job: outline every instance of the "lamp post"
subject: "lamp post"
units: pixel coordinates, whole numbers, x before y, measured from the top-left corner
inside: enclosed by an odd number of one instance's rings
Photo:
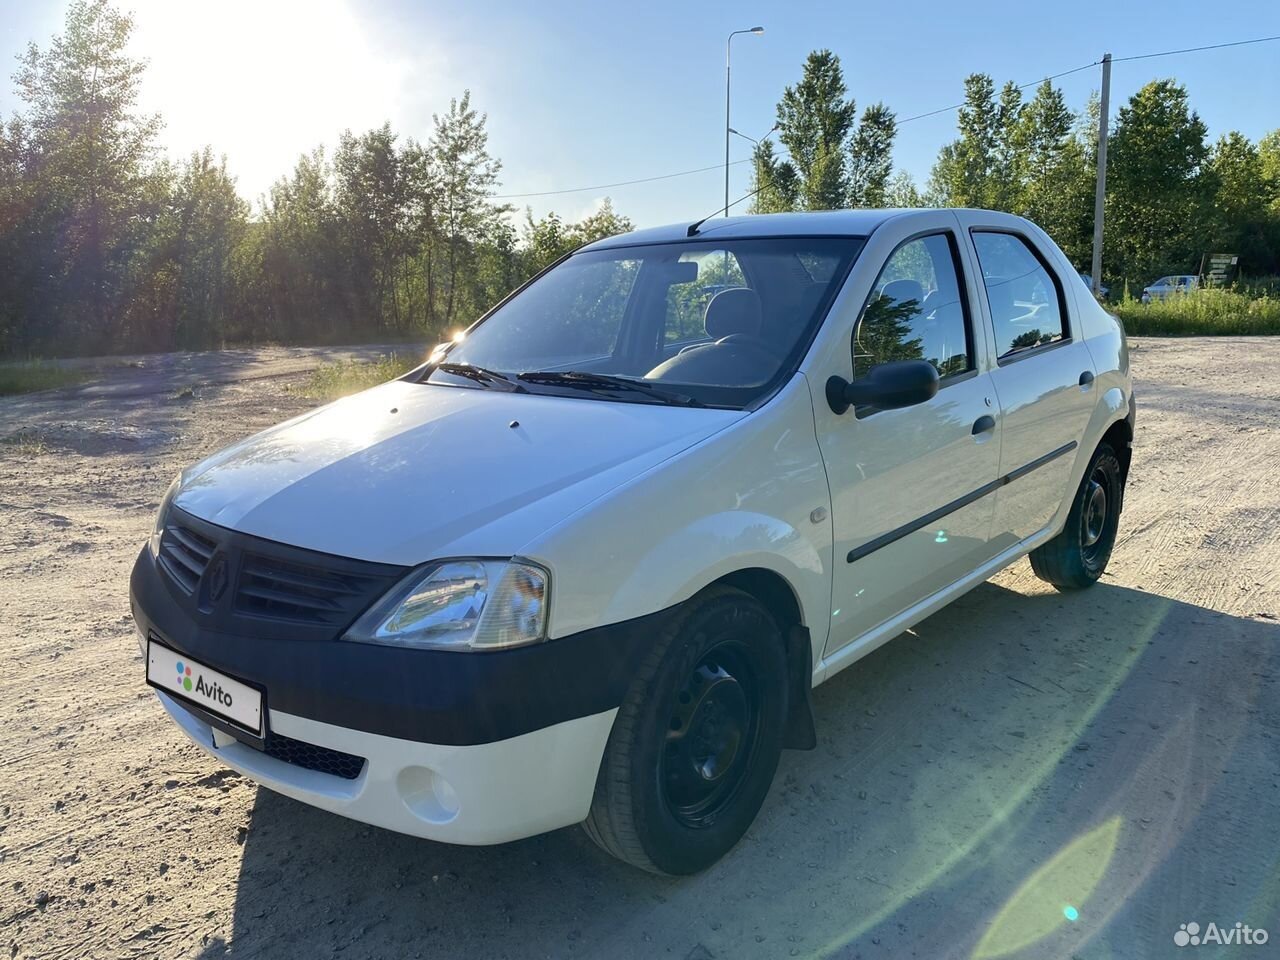
[[[733,37],[740,34],[762,35],[765,29],[759,25],[748,29],[734,31],[729,34],[726,41],[726,101],[725,152],[725,161],[724,216],[728,217],[729,199],[729,166],[730,136],[730,87],[731,65],[731,42]]]
[[[762,187],[762,169],[760,165],[759,149],[760,145],[778,130],[778,124],[775,123],[773,127],[759,139],[753,138],[740,132],[733,128],[729,127],[729,133],[740,137],[753,143],[756,149],[753,153],[756,167],[756,177],[757,193]]]

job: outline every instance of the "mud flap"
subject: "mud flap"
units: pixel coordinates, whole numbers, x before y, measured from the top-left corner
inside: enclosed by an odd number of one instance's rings
[[[806,627],[793,626],[787,634],[787,652],[789,692],[787,724],[783,740],[783,749],[813,750],[817,745],[816,730],[812,710],[812,651],[810,634]]]

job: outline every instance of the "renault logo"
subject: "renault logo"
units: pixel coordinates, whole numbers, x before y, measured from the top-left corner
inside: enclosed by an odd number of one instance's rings
[[[206,574],[207,579],[208,595],[210,601],[217,601],[224,593],[228,584],[228,576],[226,558],[220,554],[214,558]]]

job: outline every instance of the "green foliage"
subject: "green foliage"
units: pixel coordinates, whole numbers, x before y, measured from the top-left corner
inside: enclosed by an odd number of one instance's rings
[[[1137,280],[1162,274],[1192,272],[1215,232],[1211,206],[1217,184],[1208,163],[1210,155],[1206,127],[1189,105],[1186,89],[1169,79],[1147,83],[1120,109],[1108,153],[1108,184],[1104,257],[1117,274]]]
[[[851,139],[849,150],[848,188],[847,204],[852,207],[877,208],[888,206],[888,190],[892,169],[892,147],[896,134],[896,116],[882,102],[865,109],[856,132]]]
[[[1280,297],[1274,293],[1255,296],[1245,290],[1237,289],[1205,289],[1146,304],[1127,298],[1112,308],[1121,317],[1129,334],[1173,336],[1194,335],[1280,335]]]
[[[127,54],[132,21],[104,0],[78,0],[68,11],[64,33],[43,50],[33,45],[20,57],[16,84],[26,108],[0,129],[0,356],[205,348],[231,342],[351,342],[363,339],[438,338],[469,323],[546,262],[547,256],[632,227],[609,204],[577,225],[531,229],[525,245],[494,194],[501,165],[489,152],[486,121],[466,92],[437,117],[425,142],[399,138],[389,124],[363,133],[342,132],[333,152],[317,147],[272,185],[253,216],[221,159],[205,147],[177,165],[157,155],[153,145],[160,120],[138,114],[135,104],[144,64]]]
[[[299,395],[310,399],[329,401],[353,394],[401,376],[421,363],[420,358],[392,353],[370,361],[343,361],[321,365],[294,391]]]
[[[609,198],[605,198],[599,210],[575,224],[566,224],[557,213],[551,212],[536,222],[530,209],[526,211],[523,250],[523,272],[530,275],[577,248],[604,238],[631,231],[635,228],[630,219],[617,213]]]
[[[850,206],[884,206],[891,169],[891,150],[896,131],[896,116],[881,103],[869,107],[858,124],[855,100],[848,98],[839,58],[828,49],[810,52],[797,85],[786,87],[777,106],[778,139],[790,155],[785,161],[777,158],[773,145],[767,140],[756,147],[753,212],[838,209]]]
[[[88,376],[82,371],[60,367],[43,361],[19,361],[0,363],[0,396],[31,392],[68,386],[83,382]]]
[[[135,111],[142,65],[125,53],[133,21],[101,0],[79,1],[67,10],[65,32],[43,50],[32,43],[19,58],[17,93],[29,105],[26,114],[12,121],[5,136],[5,194],[4,268],[0,286],[0,351],[26,353],[44,341],[81,344],[87,350],[104,350],[122,333],[124,306],[133,300],[133,262],[144,245],[157,194],[149,165],[159,121]]]

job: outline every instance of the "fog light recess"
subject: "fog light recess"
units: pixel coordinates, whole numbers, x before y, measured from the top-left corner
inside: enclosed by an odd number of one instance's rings
[[[451,785],[438,773],[426,767],[413,766],[402,769],[397,776],[397,789],[407,808],[416,816],[431,823],[442,824],[452,821],[459,811],[460,803]]]

